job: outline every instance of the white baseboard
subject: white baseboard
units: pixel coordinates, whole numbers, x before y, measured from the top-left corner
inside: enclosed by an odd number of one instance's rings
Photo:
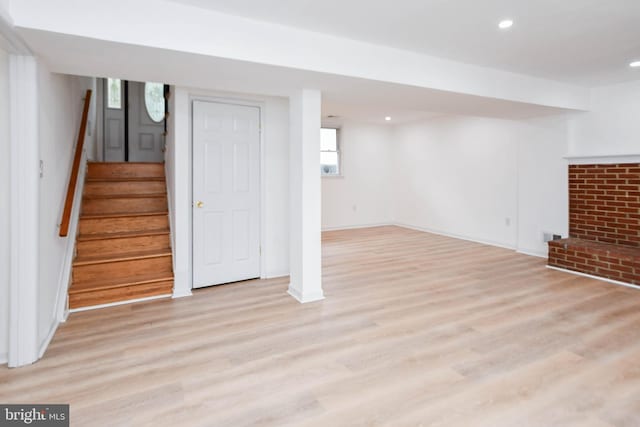
[[[75,253],[75,247],[83,192],[87,167],[87,152],[85,147],[82,153],[80,166],[73,201],[70,224],[65,244],[65,251],[63,259],[63,265],[58,280],[56,299],[54,311],[57,322],[64,322],[68,316],[68,291],[71,283],[72,275],[72,266]]]
[[[547,254],[535,250],[519,249],[513,245],[507,245],[497,242],[472,238],[465,236],[428,228],[416,226],[399,222],[388,222],[382,223],[332,227],[326,227],[321,230],[324,231],[334,231],[356,229],[369,228],[387,226],[395,226],[443,236],[482,244],[516,251],[518,253],[525,255],[543,258],[547,258]],[[270,278],[274,276],[269,276]]]
[[[262,278],[265,279],[273,279],[278,278],[287,277],[290,275],[289,271],[280,271],[282,272],[269,273]]]
[[[492,246],[503,248],[505,249],[516,250],[516,247],[512,245],[507,245],[502,243],[491,241],[477,239],[433,229],[406,224],[397,222],[398,223],[390,224],[400,227],[433,234],[439,235],[472,242]]]
[[[54,319],[54,321],[46,337],[45,338],[41,343],[39,347],[38,354],[38,359],[41,359],[46,351],[55,334],[60,323],[57,319]]]
[[[631,288],[640,290],[640,286],[603,277],[580,272],[562,268],[547,265],[546,268],[550,269],[571,274],[589,278],[610,283],[617,285]]]
[[[191,290],[186,290],[188,291],[183,291],[175,292],[170,296],[174,299],[189,297],[193,295]]]
[[[525,255],[537,257],[546,259],[548,256],[546,252],[544,253],[539,252],[534,250],[521,249],[517,249],[516,252]]]
[[[334,231],[347,230],[356,229],[369,228],[396,225],[391,222],[384,222],[382,223],[363,224],[351,225],[340,226],[328,227],[323,227],[321,231]]]
[[[298,290],[293,288],[290,285],[288,289],[288,294],[294,298],[299,302],[303,304],[308,303],[319,301],[325,298],[322,291],[317,293],[307,294],[301,294]]]
[[[73,313],[98,309],[112,307],[129,304],[154,300],[168,298],[172,298],[173,294],[168,294],[164,295],[141,298],[124,301],[111,303],[79,308],[70,310],[70,313]]]
[[[177,271],[174,266],[174,272],[173,291],[172,293],[174,298],[180,298],[190,296],[192,295],[192,272],[185,270]]]

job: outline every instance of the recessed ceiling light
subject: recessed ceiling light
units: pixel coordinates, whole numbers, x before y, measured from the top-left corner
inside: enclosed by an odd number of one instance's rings
[[[513,26],[514,21],[510,19],[507,19],[500,21],[498,25],[500,29],[507,29]]]
[[[386,116],[385,119],[387,121],[391,121],[391,117],[390,116]]]
[[[640,67],[640,61],[634,61],[634,62],[629,63],[630,67],[636,68]]]

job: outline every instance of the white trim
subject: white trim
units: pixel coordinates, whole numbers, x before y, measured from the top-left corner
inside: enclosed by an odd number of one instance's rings
[[[172,265],[174,273],[173,290],[173,297],[176,298],[191,295],[180,291],[176,285],[176,280],[175,276],[177,271],[176,264],[177,257],[176,256],[174,215],[173,208],[173,193],[170,191],[168,183],[168,176],[166,157],[164,162],[165,181],[168,209],[168,215],[170,235],[170,243],[172,254]],[[171,178],[175,183],[175,176]],[[169,148],[174,150],[174,145]],[[166,150],[164,155],[166,156]],[[174,163],[174,168],[175,166],[175,160]]]
[[[58,282],[57,292],[54,310],[55,321],[64,322],[68,316],[68,309],[67,302],[68,292],[71,282],[72,264],[75,253],[77,229],[79,220],[80,209],[82,202],[82,197],[87,167],[87,153],[86,148],[83,151],[74,196],[68,235],[64,238],[66,239],[65,252]]]
[[[400,227],[414,230],[424,232],[467,241],[503,248],[505,249],[516,250],[515,246],[506,245],[501,243],[490,241],[477,239],[450,233],[432,229],[421,227],[411,225],[402,223],[396,223],[392,225]]]
[[[166,159],[164,163],[165,181],[166,191],[167,195],[168,211],[168,215],[170,234],[170,243],[172,251],[172,263],[175,272],[176,267],[175,244],[175,227],[173,215],[174,215],[173,202],[173,196],[172,191],[169,191],[168,178],[167,180],[168,173],[167,168],[167,164]]]
[[[371,228],[389,226],[401,226],[391,222],[385,222],[383,223],[360,224],[354,225],[337,226],[331,227],[323,227],[322,232],[328,231],[332,231],[349,230],[356,229]]]
[[[13,21],[12,18],[5,13],[1,7],[0,9],[0,35],[4,36],[9,45],[10,53],[29,56],[33,54],[26,44],[14,29]]]
[[[265,158],[266,102],[250,98],[246,99],[214,95],[207,95],[205,91],[194,90],[188,92],[188,106],[189,112],[188,117],[189,139],[189,169],[188,174],[191,178],[189,181],[189,197],[190,201],[189,222],[189,228],[190,232],[188,237],[190,250],[189,259],[189,263],[191,275],[191,289],[194,289],[193,284],[193,207],[194,203],[193,196],[193,105],[195,101],[208,102],[258,108],[260,121],[259,128],[259,157],[260,169],[259,173],[260,177],[259,196],[259,223],[260,229],[259,233],[260,255],[260,279],[267,279],[266,266],[266,262],[268,250],[266,235],[267,228],[266,219],[266,162]]]
[[[60,323],[60,322],[55,319],[54,320],[49,331],[47,335],[44,339],[40,344],[38,352],[38,359],[41,359],[46,351],[55,334]]]
[[[193,295],[192,290],[185,291],[183,290],[174,290],[173,294],[170,296],[174,299],[189,297]]]
[[[125,301],[121,301],[112,303],[103,304],[92,306],[73,309],[69,310],[70,313],[74,313],[99,309],[124,305],[141,302],[151,301],[159,299],[167,299],[172,298],[172,294],[166,294],[162,295],[135,299]]]
[[[542,253],[532,250],[520,249],[516,249],[516,252],[520,254],[536,257],[541,258],[545,258],[545,260],[548,256],[547,253]]]
[[[317,293],[301,295],[295,288],[290,285],[287,292],[291,296],[297,300],[298,302],[303,304],[308,303],[319,301],[325,299],[323,292],[321,291]]]
[[[540,258],[547,258],[547,254],[531,250],[522,249],[493,242],[480,240],[444,232],[424,228],[396,222],[389,222],[385,223],[379,223],[359,225],[328,227],[323,228],[322,231],[334,231],[347,230],[393,226],[410,229],[417,231],[434,234],[457,239],[462,240],[513,250],[518,253],[529,256],[532,256]]]
[[[290,275],[289,271],[279,271],[281,272],[268,273],[264,279],[273,279],[278,278],[289,277]]]
[[[628,283],[593,275],[576,271],[566,269],[548,265],[547,264],[546,268],[558,271],[589,278],[610,283],[617,285],[626,287],[640,290],[640,285],[635,285]]]
[[[34,57],[11,54],[10,59],[10,162],[10,250],[8,362],[11,368],[30,364],[38,360],[38,317],[39,241],[39,152],[38,123],[39,119],[37,63]]]
[[[570,165],[602,164],[609,164],[640,163],[640,154],[604,154],[602,155],[595,155],[573,156],[565,156],[564,159],[567,159]]]

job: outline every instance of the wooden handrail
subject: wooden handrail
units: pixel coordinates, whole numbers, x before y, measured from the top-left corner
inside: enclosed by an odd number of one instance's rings
[[[59,236],[64,238],[68,235],[74,198],[76,187],[82,155],[85,137],[92,90],[88,89],[84,99],[84,105],[80,127],[76,146],[75,153],[65,201]]]

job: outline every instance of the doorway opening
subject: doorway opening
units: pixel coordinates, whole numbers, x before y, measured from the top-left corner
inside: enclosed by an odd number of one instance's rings
[[[123,80],[115,78],[103,78],[98,83],[100,98],[98,103],[99,113],[102,123],[102,160],[106,162],[148,162],[159,163],[164,161],[165,140],[167,132],[167,125],[169,86],[162,83],[152,82],[139,82]]]

